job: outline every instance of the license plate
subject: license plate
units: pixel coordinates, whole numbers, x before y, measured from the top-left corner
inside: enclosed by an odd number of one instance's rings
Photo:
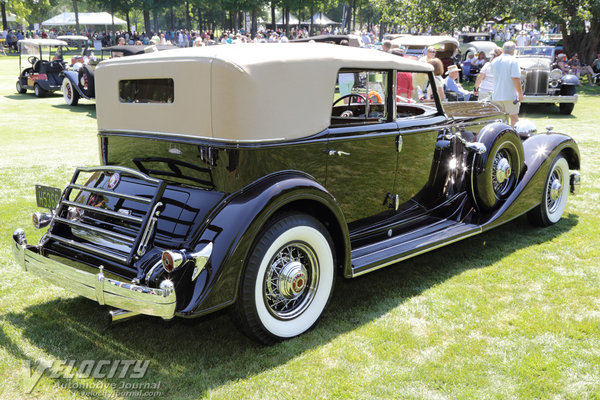
[[[62,193],[61,189],[56,188],[42,185],[35,185],[37,206],[40,207],[52,210],[56,208]]]

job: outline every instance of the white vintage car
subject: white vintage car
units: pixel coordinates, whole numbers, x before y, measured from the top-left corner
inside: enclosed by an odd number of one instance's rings
[[[523,89],[523,103],[542,103],[551,104],[558,103],[561,114],[571,114],[578,97],[576,92],[576,88],[579,83],[579,79],[574,75],[569,73],[565,74],[554,65],[555,55],[555,47],[551,46],[527,46],[523,47],[517,47],[515,54],[521,70],[521,81]]]

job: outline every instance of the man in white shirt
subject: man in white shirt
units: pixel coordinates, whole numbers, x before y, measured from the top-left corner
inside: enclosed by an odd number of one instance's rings
[[[516,46],[514,42],[510,41],[503,44],[503,54],[499,57],[495,58],[491,66],[494,78],[494,88],[492,97],[492,101],[496,104],[506,113],[510,115],[510,123],[514,126],[518,120],[518,115],[521,101],[523,100],[523,96],[520,79],[521,75],[519,66],[514,54]]]

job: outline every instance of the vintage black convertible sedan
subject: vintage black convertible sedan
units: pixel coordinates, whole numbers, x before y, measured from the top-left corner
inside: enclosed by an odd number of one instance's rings
[[[165,318],[198,317],[227,307],[242,330],[256,340],[269,344],[304,333],[316,323],[330,299],[336,277],[352,278],[483,232],[527,213],[533,222],[541,226],[558,223],[565,209],[568,193],[579,189],[580,154],[576,143],[567,135],[549,132],[535,135],[527,125],[520,133],[505,123],[506,117],[491,103],[441,103],[437,96],[431,66],[381,52],[319,43],[315,44],[264,44],[185,49],[103,61],[95,70],[101,166],[78,168],[63,192],[38,186],[38,201],[52,211],[33,214],[34,226],[49,228],[37,245],[28,244],[23,230],[14,231],[14,254],[25,270],[97,302],[119,308],[112,318],[123,318],[139,313]],[[422,103],[429,80],[434,98]]]

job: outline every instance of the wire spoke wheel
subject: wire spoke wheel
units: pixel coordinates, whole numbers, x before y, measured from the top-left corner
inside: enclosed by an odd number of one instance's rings
[[[317,290],[319,278],[319,269],[318,260],[312,248],[304,243],[295,242],[286,245],[275,255],[264,277],[264,300],[266,306],[273,316],[282,320],[294,318],[302,313],[311,303]]]
[[[552,225],[556,223],[561,219],[566,207],[569,190],[569,165],[565,158],[561,155],[557,156],[549,170],[542,192],[541,201],[540,205],[533,209],[528,214],[528,218],[532,224],[543,227]]]
[[[232,310],[232,318],[247,335],[265,344],[270,344],[302,334],[317,323],[332,294],[335,278],[335,253],[332,239],[327,229],[320,222],[310,215],[299,213],[292,213],[276,217],[262,229],[256,238],[244,271],[237,300]]]

